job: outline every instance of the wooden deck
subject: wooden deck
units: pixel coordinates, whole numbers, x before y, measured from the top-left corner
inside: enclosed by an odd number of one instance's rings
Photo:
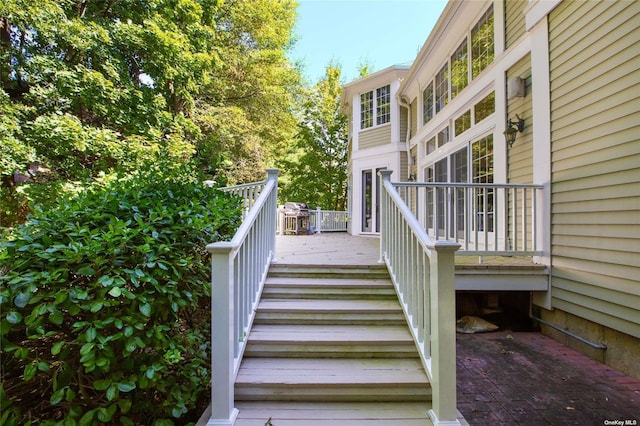
[[[304,264],[329,266],[334,265],[377,265],[380,259],[379,236],[355,236],[345,233],[323,233],[325,234],[276,236],[276,264]],[[455,257],[456,265],[456,290],[479,291],[546,291],[548,287],[548,269],[543,265],[533,263],[531,257],[517,256],[459,256]]]

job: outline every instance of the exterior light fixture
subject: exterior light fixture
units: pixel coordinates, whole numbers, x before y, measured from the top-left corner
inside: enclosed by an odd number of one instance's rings
[[[507,144],[511,147],[515,141],[518,132],[523,132],[525,123],[524,119],[520,118],[518,114],[516,114],[517,122],[513,122],[509,117],[506,130],[505,129],[504,134]]]

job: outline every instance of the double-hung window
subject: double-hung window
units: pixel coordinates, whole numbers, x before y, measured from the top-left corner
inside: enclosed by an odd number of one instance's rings
[[[360,113],[361,117],[360,126],[362,130],[377,125],[381,125],[390,122],[391,102],[390,89],[390,85],[386,85],[371,91],[360,94],[360,100],[361,105]]]
[[[379,125],[384,124],[390,122],[390,87],[391,86],[387,85],[376,89],[376,124]]]

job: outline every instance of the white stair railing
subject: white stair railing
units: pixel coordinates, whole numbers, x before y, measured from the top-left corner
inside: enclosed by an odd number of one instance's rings
[[[278,169],[267,169],[267,180],[262,182],[222,189],[237,194],[244,199],[243,222],[230,242],[219,242],[210,244],[206,247],[212,258],[211,292],[212,302],[212,333],[211,337],[212,357],[211,373],[212,377],[211,414],[207,426],[232,426],[239,412],[234,405],[234,384],[245,347],[247,335],[250,331],[269,267],[275,252]]]
[[[453,425],[460,424],[457,419],[456,398],[456,363],[455,274],[454,257],[461,244],[449,241],[435,241],[430,238],[401,197],[390,180],[392,171],[383,169],[380,173],[383,185],[381,193],[381,223],[380,240],[381,260],[385,262],[389,271],[415,342],[432,387],[432,407],[429,414],[434,425]]]

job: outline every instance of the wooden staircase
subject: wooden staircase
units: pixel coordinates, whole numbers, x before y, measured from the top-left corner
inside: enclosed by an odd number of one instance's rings
[[[430,408],[431,389],[386,269],[382,265],[364,266],[272,265],[267,279],[235,384],[236,407],[241,411],[235,426],[304,426],[311,425],[354,426],[359,425],[418,426],[431,425],[426,411]]]

